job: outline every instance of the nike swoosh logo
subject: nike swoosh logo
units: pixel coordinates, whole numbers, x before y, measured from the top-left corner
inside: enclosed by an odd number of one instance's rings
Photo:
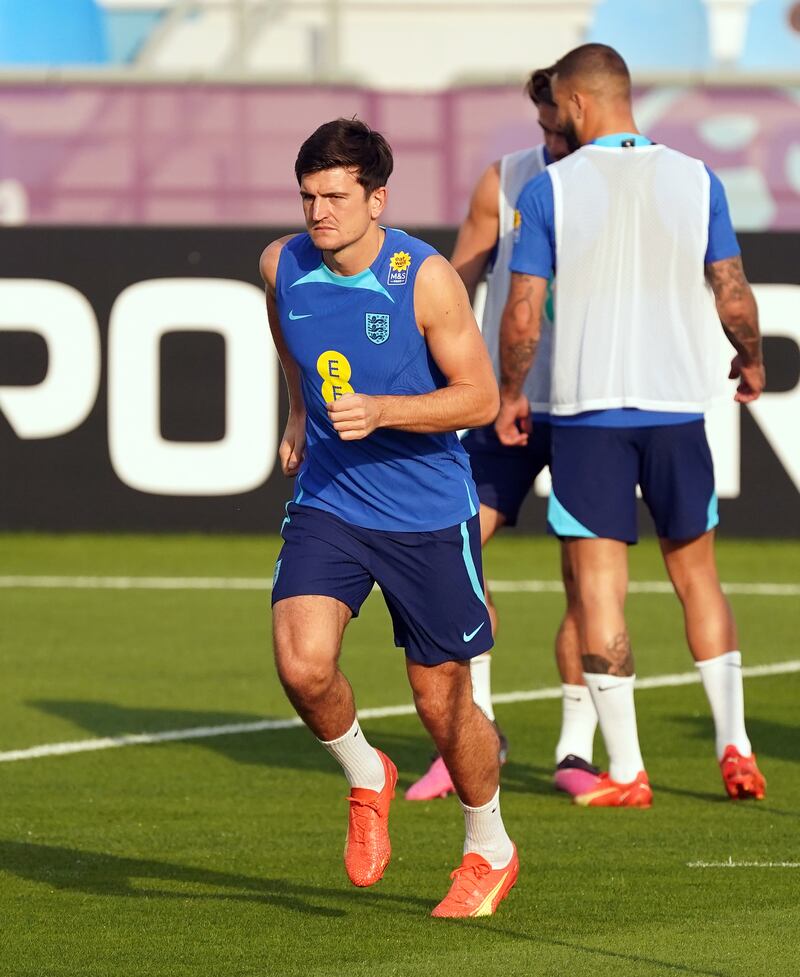
[[[313,316],[310,314],[294,314],[293,310],[289,310],[289,319],[293,321]]]
[[[468,634],[465,632],[463,632],[462,637],[464,642],[470,642],[476,635],[481,629],[484,626],[485,622],[483,622],[474,630]]]
[[[597,689],[599,692],[603,692],[611,690],[615,688],[617,688],[617,686],[608,686],[604,687],[598,686]]]

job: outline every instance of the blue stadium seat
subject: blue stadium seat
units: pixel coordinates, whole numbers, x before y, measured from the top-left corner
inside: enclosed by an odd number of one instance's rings
[[[710,67],[707,18],[705,8],[701,0],[683,0],[667,3],[662,0],[606,0],[596,5],[594,20],[589,30],[587,41],[609,44],[619,51],[633,70],[685,69],[698,70]]]
[[[103,14],[94,0],[0,0],[0,65],[40,65],[53,66],[107,63],[108,53]]]
[[[789,12],[796,4],[796,0],[758,0],[752,8],[744,50],[738,66],[747,69],[756,69],[777,71],[788,70],[796,72],[800,63],[800,32],[792,28],[789,21]]]

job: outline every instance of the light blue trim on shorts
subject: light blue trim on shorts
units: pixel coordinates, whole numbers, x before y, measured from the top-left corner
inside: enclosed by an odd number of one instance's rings
[[[470,514],[473,518],[477,513],[472,495],[470,491],[469,484],[464,480],[466,490],[470,508]]]
[[[469,579],[475,594],[486,607],[485,595],[481,587],[476,567],[472,556],[470,542],[469,532],[466,521],[459,524],[463,541],[462,550],[462,555]]]
[[[557,498],[555,493],[551,491],[548,503],[547,519],[555,534],[560,537],[598,538],[596,534],[582,524],[566,510]]]
[[[707,532],[716,527],[719,523],[718,500],[716,492],[713,490],[708,504],[706,532]]]
[[[302,472],[297,475],[295,487],[296,498],[293,498],[287,501],[285,505],[285,517],[280,527],[279,534],[282,538],[284,528],[291,522],[288,512],[288,507],[291,502],[300,503],[304,494],[301,485],[301,478],[303,473]]]

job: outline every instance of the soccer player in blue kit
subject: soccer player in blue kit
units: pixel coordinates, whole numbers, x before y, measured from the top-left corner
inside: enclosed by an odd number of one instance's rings
[[[624,614],[628,579],[627,546],[637,541],[635,489],[638,483],[655,524],[665,565],[683,609],[686,635],[714,716],[717,757],[726,791],[733,800],[765,797],[765,784],[745,729],[741,657],[734,617],[718,580],[713,534],[718,520],[712,461],[704,430],[703,412],[717,388],[719,322],[735,351],[729,377],[740,380],[734,399],[745,404],[759,397],[765,382],[757,306],[745,275],[721,182],[702,162],[655,143],[637,131],[632,114],[630,76],[624,60],[609,46],[588,43],[557,61],[552,85],[559,127],[575,151],[526,184],[518,203],[518,239],[511,261],[512,280],[501,327],[501,408],[495,425],[500,441],[511,446],[526,440],[515,421],[529,412],[522,384],[537,351],[540,314],[549,277],[557,266],[551,402],[553,488],[548,505],[549,529],[565,541],[577,582],[583,666],[611,764],[598,786],[574,799],[584,806],[649,807],[653,797],[639,745],[633,694],[633,657]],[[718,316],[715,324],[706,282],[713,292]]]
[[[489,916],[516,882],[519,861],[500,814],[498,738],[492,725],[473,701],[468,660],[492,647],[491,628],[483,593],[477,496],[468,461],[455,432],[490,422],[499,407],[496,380],[462,283],[448,262],[425,243],[380,223],[393,161],[387,140],[360,121],[340,119],[322,125],[301,146],[295,167],[308,232],[275,240],[261,256],[270,326],[289,389],[290,413],[279,451],[283,472],[297,479],[281,530],[284,543],[275,567],[272,599],[274,648],[278,675],[295,709],[323,746],[340,764],[350,786],[345,868],[355,886],[370,886],[381,878],[391,855],[387,820],[398,773],[392,761],[368,742],[357,720],[352,687],[337,665],[344,631],[377,581],[393,621],[395,645],[403,647],[417,711],[451,772],[464,811],[466,832],[462,861],[433,916]]]

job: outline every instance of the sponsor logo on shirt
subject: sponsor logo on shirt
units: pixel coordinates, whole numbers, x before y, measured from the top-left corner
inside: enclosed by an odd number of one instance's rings
[[[522,217],[521,212],[516,208],[514,212],[513,229],[513,238],[516,244],[519,240],[521,235],[522,221]]]
[[[398,251],[391,256],[389,263],[390,268],[388,278],[388,285],[406,285],[408,274],[412,258],[408,252]]]
[[[346,394],[353,394],[354,390],[349,381],[352,374],[352,368],[347,358],[340,352],[333,350],[328,350],[319,355],[316,366],[317,370],[323,381],[321,388],[322,398],[327,404],[337,400]]]

